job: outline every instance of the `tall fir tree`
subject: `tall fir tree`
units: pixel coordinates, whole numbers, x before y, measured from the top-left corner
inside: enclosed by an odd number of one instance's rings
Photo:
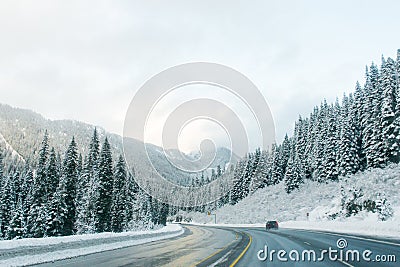
[[[326,125],[327,129],[326,134],[326,138],[324,141],[325,145],[324,146],[324,153],[323,151],[324,157],[323,164],[325,171],[326,179],[331,180],[337,180],[338,178],[337,149],[339,141],[338,142],[337,123],[337,112],[334,106],[330,106],[327,111],[326,120]]]
[[[66,211],[66,219],[64,223],[63,235],[72,235],[75,231],[74,227],[76,219],[77,213],[76,202],[75,204],[76,196],[76,187],[78,179],[78,160],[77,145],[74,137],[73,137],[69,146],[66,153],[63,165],[63,173],[62,180],[59,185],[60,189],[59,195],[64,198],[61,202],[65,201]]]
[[[111,227],[114,232],[121,232],[124,228],[124,223],[126,220],[125,216],[127,215],[125,212],[126,204],[126,200],[127,192],[124,191],[127,181],[127,175],[125,163],[124,158],[120,156],[116,165],[115,170],[114,179],[112,200],[111,219]]]
[[[356,173],[359,168],[359,164],[356,139],[355,128],[353,121],[353,116],[352,109],[353,101],[352,97],[344,96],[341,110],[339,120],[341,125],[340,130],[339,144],[338,163],[339,171],[340,175],[344,176]]]
[[[4,180],[3,185],[1,189],[0,202],[0,231],[1,237],[6,237],[6,232],[12,218],[12,213],[13,207],[16,203],[13,203],[13,187],[11,179],[8,175]]]
[[[29,237],[30,235],[27,225],[29,214],[33,201],[33,193],[32,186],[34,182],[33,173],[28,160],[25,164],[24,170],[22,176],[21,196],[22,202],[23,213],[24,231],[23,236],[25,237]]]
[[[66,201],[67,197],[65,176],[62,176],[59,185],[56,190],[51,201],[51,205],[49,210],[49,214],[47,224],[47,236],[59,236],[68,235],[69,233],[65,231],[66,229],[66,225],[68,218],[68,212],[69,214],[68,207]]]
[[[299,188],[302,183],[303,183],[303,179],[299,165],[300,159],[295,155],[294,150],[288,162],[288,165],[286,170],[284,182],[285,182],[285,189],[287,193],[290,193],[297,188]]]
[[[98,186],[99,188],[99,168],[100,148],[100,144],[97,130],[95,127],[89,146],[89,151],[87,156],[85,159],[77,188],[78,188],[77,197],[78,217],[76,222],[76,226],[78,233],[92,233],[96,232],[97,221],[96,212],[96,205],[99,193]]]
[[[394,150],[393,157],[393,162],[398,163],[400,162],[400,49],[398,51],[396,67],[397,65],[397,83],[396,96],[395,117],[393,133],[396,143],[392,146],[394,146],[393,152]],[[397,150],[396,148],[397,145]]]
[[[100,155],[99,176],[99,196],[97,200],[96,207],[96,216],[98,220],[97,230],[100,232],[109,231],[111,230],[111,225],[110,221],[111,213],[112,198],[113,186],[113,172],[111,148],[107,138],[106,138],[102,147]]]
[[[382,66],[380,80],[379,78],[380,86],[382,91],[381,118],[381,124],[383,144],[383,155],[385,163],[392,162],[397,162],[398,160],[399,141],[396,137],[396,119],[395,115],[396,111],[396,95],[398,87],[398,80],[395,62],[389,57]]]
[[[59,163],[57,161],[57,156],[54,147],[53,147],[50,152],[46,171],[47,173],[47,177],[48,197],[47,201],[51,201],[52,198],[58,186],[60,177],[59,167]]]
[[[356,141],[355,141],[357,149],[357,155],[359,163],[359,170],[365,170],[367,162],[365,153],[363,150],[363,143],[364,137],[363,135],[364,131],[363,116],[363,111],[364,103],[366,100],[364,88],[363,89],[358,81],[357,81],[355,89],[354,98],[354,104],[352,108],[352,112],[354,117],[354,123],[356,134]],[[339,111],[338,115],[341,112]],[[340,106],[339,109],[340,111]]]
[[[124,187],[124,193],[126,197],[126,207],[124,210],[124,220],[123,225],[125,230],[129,230],[130,227],[138,220],[139,216],[140,207],[139,190],[140,192],[139,187],[134,179],[135,173],[134,169],[130,169],[132,170],[127,172],[127,178]]]
[[[23,237],[24,235],[25,230],[24,211],[23,206],[22,199],[19,199],[11,213],[11,220],[8,227],[5,235],[6,239],[18,239]]]
[[[367,151],[367,166],[373,168],[382,167],[385,165],[384,144],[381,125],[382,117],[381,109],[382,105],[382,91],[379,83],[379,79],[380,75],[378,67],[373,63],[370,68],[370,72],[369,76],[371,89],[371,102],[372,106],[371,121],[371,136],[370,145]]]
[[[47,181],[47,164],[49,152],[48,137],[47,130],[43,139],[41,148],[39,152],[39,158],[36,173],[34,177],[32,192],[32,201],[29,212],[27,220],[27,232],[30,237],[42,237],[46,235],[47,215],[48,186]]]
[[[327,128],[326,124],[327,120],[327,112],[328,106],[325,100],[321,105],[317,113],[315,128],[315,132],[314,145],[313,144],[314,149],[313,154],[314,158],[313,163],[313,179],[322,182],[326,181],[326,170],[324,165],[325,147],[327,136]]]
[[[243,183],[243,178],[245,174],[246,163],[247,159],[241,159],[236,165],[234,173],[233,184],[231,191],[231,204],[233,205],[240,201],[242,196],[241,192]]]
[[[3,155],[1,150],[0,153],[0,189],[3,184],[3,178],[4,180],[3,176],[4,170]]]

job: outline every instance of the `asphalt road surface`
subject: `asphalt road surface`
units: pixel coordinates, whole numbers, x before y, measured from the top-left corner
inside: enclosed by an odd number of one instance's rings
[[[40,266],[136,266],[171,266],[175,267],[186,266],[241,266],[245,267],[264,266],[400,266],[400,240],[390,239],[377,239],[373,237],[358,236],[312,231],[285,229],[267,231],[261,228],[232,228],[189,226],[185,227],[185,233],[179,237],[116,250],[103,252],[61,261],[39,265]],[[363,254],[366,249],[372,252],[364,254],[370,261],[368,262],[363,259]],[[278,258],[279,250],[285,251],[279,255],[281,259]],[[339,245],[337,239],[342,239]],[[329,256],[329,247],[332,251]],[[360,259],[357,261],[357,253]]]

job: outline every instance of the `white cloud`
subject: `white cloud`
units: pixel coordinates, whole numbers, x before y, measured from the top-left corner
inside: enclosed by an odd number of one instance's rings
[[[76,119],[103,126],[111,132],[122,133],[124,114],[136,89],[154,74],[171,66],[190,61],[210,61],[230,66],[245,74],[259,87],[270,105],[275,118],[278,140],[282,139],[285,132],[289,132],[298,114],[306,115],[324,98],[331,102],[345,91],[352,91],[356,80],[363,80],[364,66],[374,60],[379,62],[381,54],[393,57],[400,41],[398,33],[400,3],[396,1],[379,2],[366,4],[362,1],[337,1],[330,3],[317,1],[227,1],[16,1],[3,1],[0,5],[0,102],[32,109],[50,118],[56,119],[67,118]]]

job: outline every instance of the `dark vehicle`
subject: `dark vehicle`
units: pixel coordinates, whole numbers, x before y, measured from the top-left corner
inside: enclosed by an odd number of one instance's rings
[[[279,227],[278,222],[276,221],[268,221],[266,224],[266,230],[274,229],[278,229]]]

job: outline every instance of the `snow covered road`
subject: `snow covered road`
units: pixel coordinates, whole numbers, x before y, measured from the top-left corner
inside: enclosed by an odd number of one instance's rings
[[[120,266],[196,266],[200,267],[207,266],[234,266],[238,267],[261,266],[397,266],[400,255],[400,240],[332,233],[309,230],[285,229],[267,231],[263,228],[251,227],[226,227],[218,226],[214,227],[195,225],[185,225],[185,233],[179,237],[138,246],[133,246],[121,249],[93,254],[60,261],[54,263],[40,265],[41,267],[54,266],[72,266],[76,267],[93,266],[107,267]],[[338,239],[343,239],[347,246],[343,248],[343,252],[357,250],[362,253],[366,250],[371,250],[370,260],[375,260],[377,255],[386,257],[387,262],[365,261],[361,257],[360,261],[344,258],[331,261],[327,252],[322,260],[318,261],[321,256],[321,251],[331,249],[339,251]],[[300,253],[300,261],[289,260],[279,261],[276,254],[280,250],[284,250],[288,253],[294,249]],[[265,261],[259,260],[258,255],[265,256],[265,254],[259,254],[260,250],[264,249],[266,244],[270,252],[275,249],[272,262],[269,257]],[[316,260],[301,260],[302,252],[308,253],[312,250],[316,253]],[[284,257],[289,258],[287,253]]]
[[[237,227],[217,226],[185,225],[183,229],[178,225],[171,225],[165,228],[147,233],[147,238],[138,233],[131,233],[130,239],[126,236],[118,238],[114,236],[108,239],[95,234],[95,239],[90,239],[64,243],[58,241],[52,244],[48,241],[40,245],[36,244],[37,252],[34,246],[15,247],[8,249],[18,254],[27,249],[24,256],[2,255],[2,257],[11,257],[0,261],[0,266],[15,266],[45,262],[38,265],[42,267],[53,266],[72,266],[76,267],[93,266],[200,266],[279,266],[284,265],[295,266],[396,266],[400,257],[400,240],[357,235],[284,228],[268,231],[261,227],[247,226]],[[346,245],[342,250],[344,254],[348,250],[357,250],[361,253],[366,250],[371,250],[370,258],[374,260],[377,255],[383,256],[393,261],[381,262],[372,262],[358,261],[350,259],[330,260],[327,253],[322,261],[315,260],[297,261],[290,260],[283,262],[278,260],[277,252],[284,249],[288,254],[293,250],[297,250],[301,256],[303,252],[315,251],[317,259],[322,255],[321,251],[331,248],[340,251],[338,239],[343,239]],[[269,253],[274,249],[273,262],[268,257],[263,261],[257,256],[266,256],[259,251],[264,249],[267,244]],[[53,251],[44,252],[48,249]],[[289,254],[283,256],[288,258]]]
[[[34,238],[28,239],[0,241],[0,266],[22,266],[30,264],[35,264],[54,261],[69,258],[85,255],[93,253],[122,248],[156,241],[176,237],[183,234],[184,230],[180,225],[172,224],[157,230],[133,232],[117,233],[108,233],[81,235],[62,237],[58,237],[35,239]]]

